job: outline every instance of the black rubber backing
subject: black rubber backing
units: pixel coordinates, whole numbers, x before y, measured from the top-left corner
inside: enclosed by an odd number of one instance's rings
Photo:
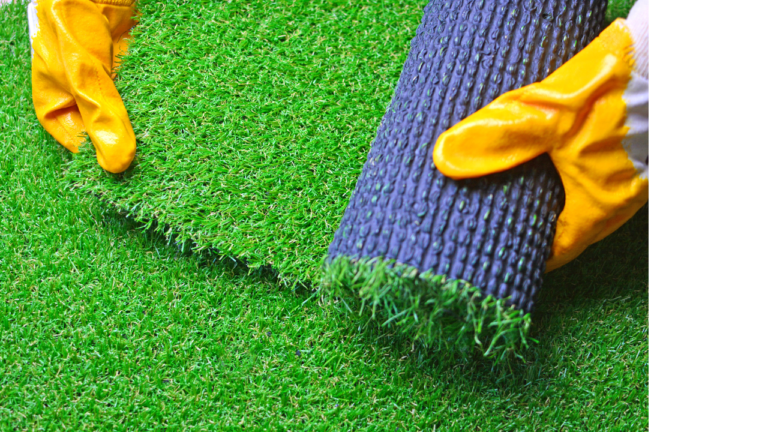
[[[415,35],[392,101],[382,121],[357,185],[329,250],[329,260],[341,255],[352,257],[382,257],[451,278],[465,280],[497,298],[511,296],[510,304],[529,313],[542,280],[557,220],[565,199],[561,181],[547,154],[512,170],[478,179],[454,181],[438,172],[431,161],[434,144],[441,133],[509,90],[541,80],[589,43],[601,31],[608,0],[507,0],[449,1],[433,0],[425,8],[424,17]]]

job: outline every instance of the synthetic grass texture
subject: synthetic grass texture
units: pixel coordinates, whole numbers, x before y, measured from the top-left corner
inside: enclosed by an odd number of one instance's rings
[[[541,341],[525,352],[524,358],[499,366],[474,358],[445,358],[445,353],[413,350],[403,340],[384,334],[361,333],[310,300],[308,292],[288,290],[262,275],[198,254],[182,253],[163,236],[147,232],[92,196],[73,192],[61,174],[72,157],[38,125],[31,103],[29,50],[24,3],[0,8],[0,230],[0,430],[66,429],[213,430],[244,428],[271,430],[640,430],[648,429],[647,208],[605,241],[591,248],[575,263],[547,276],[530,334]]]
[[[479,289],[463,281],[449,280],[445,277],[420,272],[415,268],[394,262],[375,259],[363,260],[352,260],[341,256],[324,268],[323,276],[315,293],[328,306],[346,318],[356,318],[360,329],[390,329],[424,347],[471,355],[474,350],[480,355],[492,358],[498,363],[513,355],[520,356],[519,350],[528,345],[528,333],[531,323],[531,316],[506,306],[506,300],[483,295]]]
[[[192,241],[198,250],[209,249],[247,261],[251,266],[271,265],[278,269],[281,278],[299,280],[313,279],[341,218],[379,124],[392,95],[426,2],[397,0],[257,1],[234,0],[226,2],[177,2],[139,1],[141,19],[134,31],[135,40],[123,62],[117,84],[137,134],[138,151],[134,165],[125,175],[114,176],[98,168],[92,149],[76,159],[66,178],[82,190],[96,195],[147,226],[156,226],[181,241]],[[629,2],[617,0],[608,8],[611,17],[628,13]]]

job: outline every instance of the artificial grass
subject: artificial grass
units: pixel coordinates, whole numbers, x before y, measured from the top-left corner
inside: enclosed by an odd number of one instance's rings
[[[158,227],[181,241],[192,241],[198,250],[209,249],[247,261],[250,266],[273,265],[284,279],[300,280],[313,279],[332,239],[365,160],[371,142],[392,95],[426,1],[378,0],[287,1],[257,2],[234,0],[216,3],[139,1],[142,18],[134,32],[135,40],[123,62],[117,84],[137,133],[138,151],[133,167],[124,175],[114,176],[98,168],[93,151],[85,151],[75,161],[66,178],[80,189],[96,195],[142,223]],[[619,0],[612,2],[608,14],[627,13],[630,2]]]
[[[414,268],[391,260],[369,259],[355,260],[341,256],[323,268],[323,275],[315,292],[324,304],[346,318],[356,319],[360,329],[390,330],[423,347],[439,349],[466,356],[474,354],[491,358],[498,363],[514,355],[520,356],[519,351],[528,345],[528,334],[531,324],[531,315],[507,306],[507,298],[498,299],[484,295],[481,290],[466,282],[421,272]]]
[[[445,352],[413,349],[405,341],[385,333],[361,332],[311,300],[309,292],[285,290],[281,284],[223,260],[182,252],[165,237],[146,231],[93,196],[72,191],[61,171],[71,168],[71,155],[46,134],[36,121],[31,102],[25,5],[0,6],[0,228],[0,430],[72,429],[77,430],[223,430],[242,428],[273,430],[645,430],[648,426],[647,208],[612,236],[591,248],[574,263],[547,276],[530,334],[539,340],[518,359],[499,365],[473,357],[448,357]]]

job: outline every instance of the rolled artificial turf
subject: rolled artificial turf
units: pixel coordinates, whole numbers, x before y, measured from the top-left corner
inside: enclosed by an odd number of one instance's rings
[[[607,4],[605,0],[554,1],[492,0],[468,3],[432,0],[426,7],[396,89],[328,254],[330,261],[345,256],[344,265],[361,267],[340,273],[368,273],[369,259],[355,265],[358,258],[380,258],[412,269],[395,272],[373,271],[381,275],[364,279],[387,289],[372,292],[369,287],[327,282],[320,289],[331,297],[361,297],[356,312],[368,316],[384,315],[379,320],[428,344],[443,342],[462,349],[477,342],[484,354],[491,355],[500,344],[502,352],[513,351],[524,336],[528,323],[522,314],[531,312],[542,281],[555,232],[556,220],[566,201],[561,181],[548,156],[544,155],[511,170],[480,178],[456,181],[441,174],[431,160],[435,142],[442,133],[504,93],[541,80],[590,43],[601,30]],[[444,275],[446,280],[427,290],[417,274]],[[410,284],[401,284],[399,273],[412,274]],[[462,282],[460,290],[451,281]]]

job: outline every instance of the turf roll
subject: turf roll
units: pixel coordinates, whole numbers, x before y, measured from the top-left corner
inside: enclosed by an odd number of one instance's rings
[[[443,344],[467,348],[479,348],[484,355],[509,354],[525,343],[536,296],[541,286],[557,219],[565,201],[562,183],[547,154],[517,168],[483,178],[455,181],[442,175],[431,162],[434,143],[441,133],[506,92],[542,80],[596,37],[604,24],[607,0],[506,0],[450,1],[433,0],[425,7],[423,18],[414,38],[393,98],[385,114],[343,218],[331,244],[320,291],[328,301],[372,324],[392,326],[429,345]]]

